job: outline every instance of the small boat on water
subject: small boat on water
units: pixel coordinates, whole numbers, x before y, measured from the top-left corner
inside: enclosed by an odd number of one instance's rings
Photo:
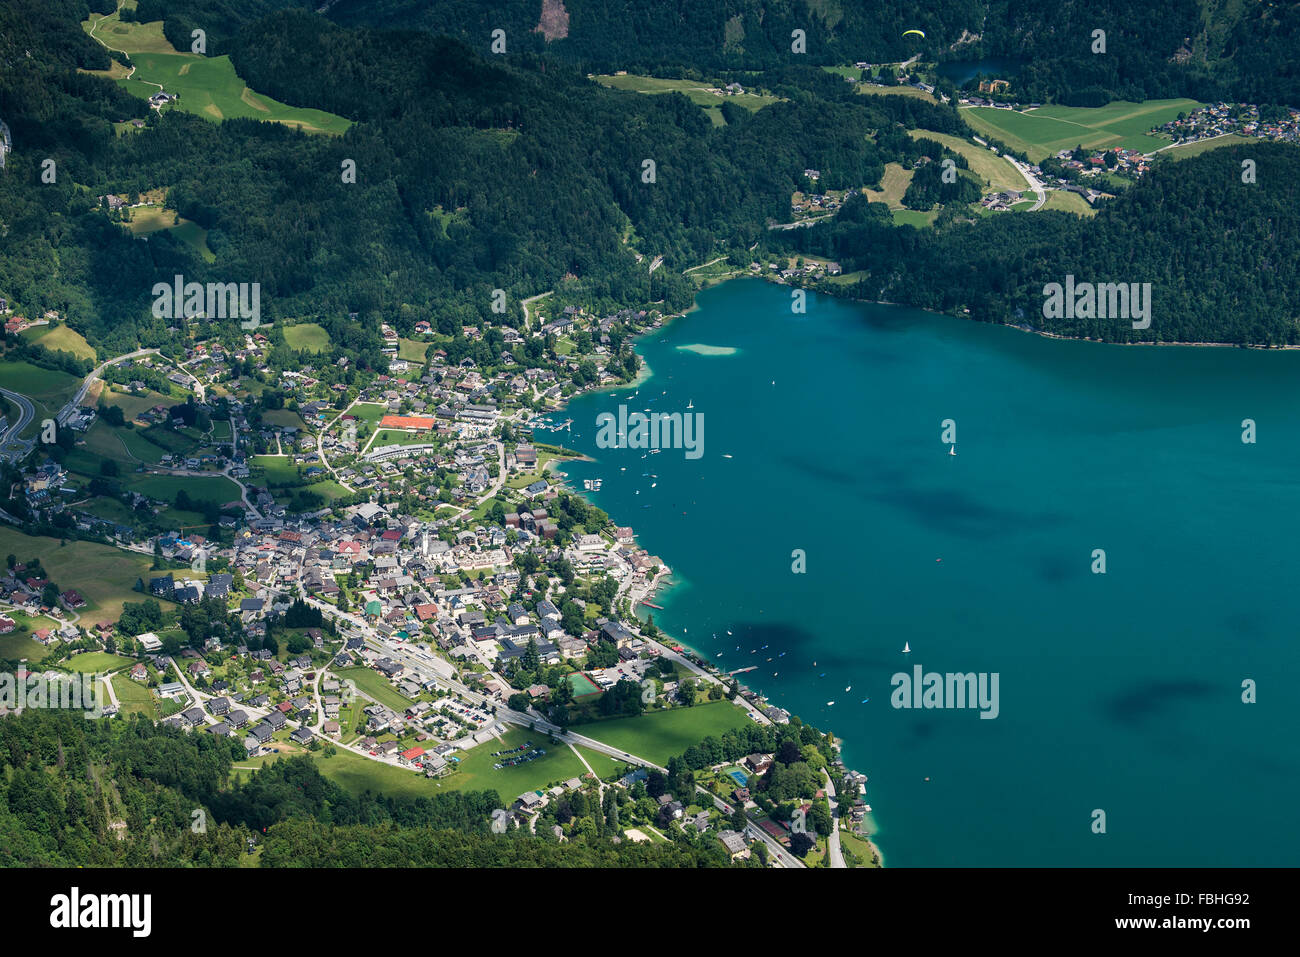
[[[836,703],[835,702],[834,700],[831,700],[826,703],[827,708],[828,707],[832,706]]]
[[[732,631],[728,630],[727,629],[727,633],[729,636],[732,635]]]
[[[905,641],[905,645],[903,651],[904,655],[910,653],[910,644]]]
[[[954,456],[957,454],[955,450],[955,444],[950,446],[949,453],[950,456]]]
[[[689,400],[688,403],[687,409],[689,410],[694,408],[693,404],[693,400]]]
[[[850,691],[851,691],[852,687],[851,683],[850,685],[846,686],[845,691],[846,693]]]
[[[865,704],[869,702],[869,698],[864,698],[860,703]]]
[[[734,457],[730,454],[723,454],[722,457],[729,459],[733,458]]]

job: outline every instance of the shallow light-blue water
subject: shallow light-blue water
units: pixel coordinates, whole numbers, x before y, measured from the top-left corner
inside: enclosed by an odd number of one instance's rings
[[[1300,352],[1117,346],[1053,340],[903,308],[861,304],[810,295],[807,315],[792,315],[788,289],[745,279],[704,291],[696,309],[639,345],[654,374],[631,399],[629,390],[581,396],[569,406],[575,434],[553,437],[597,460],[567,465],[572,485],[599,475],[604,487],[590,497],[673,569],[679,585],[661,597],[657,623],[722,667],[759,666],[742,679],[776,703],[843,737],[846,761],[866,774],[878,841],[889,865],[1294,865],[1300,858],[1294,803],[1300,791],[1300,750],[1293,692],[1300,677],[1294,586],[1300,571]],[[596,448],[596,415],[628,408],[703,414],[704,456]],[[999,674],[999,715],[985,720],[971,709],[892,708],[891,676],[920,664],[925,671]],[[691,343],[735,348],[734,355],[703,355],[677,348]],[[943,419],[956,421],[957,456],[940,441]],[[1258,683],[1258,704],[1241,702],[1246,678]],[[1245,418],[1256,421],[1258,442],[1241,442]],[[1093,574],[1094,549],[1105,549],[1106,574]],[[1106,812],[1106,834],[1092,833],[1096,809]],[[806,573],[791,571],[796,548],[806,553]]]

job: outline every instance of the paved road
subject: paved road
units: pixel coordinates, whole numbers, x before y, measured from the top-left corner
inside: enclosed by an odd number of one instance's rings
[[[843,858],[840,840],[839,821],[839,809],[836,791],[829,773],[823,769],[827,797],[832,819],[832,830],[828,840],[828,854],[831,868],[845,868],[846,864]]]
[[[1024,177],[1030,188],[1036,195],[1036,202],[1030,211],[1036,211],[1042,208],[1047,199],[1047,193],[1042,184],[1034,175],[1030,168],[1011,156],[1002,156]]]
[[[0,438],[0,458],[8,458],[12,455],[14,461],[20,460],[30,452],[34,444],[32,440],[23,440],[18,437],[22,431],[35,417],[34,404],[25,395],[0,387],[0,392],[19,407],[18,419]]]
[[[126,360],[150,354],[158,353],[157,349],[152,348],[139,350],[107,360],[95,368],[83,381],[78,391],[74,396],[59,412],[56,417],[59,424],[63,424],[71,413],[80,406],[89,389],[107,367]]]

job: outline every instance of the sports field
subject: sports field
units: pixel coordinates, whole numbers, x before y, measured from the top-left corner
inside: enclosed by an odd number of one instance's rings
[[[575,699],[579,699],[591,695],[600,694],[600,688],[585,674],[581,672],[574,672],[567,676],[574,693]]]
[[[979,135],[998,139],[1014,150],[1025,153],[1035,163],[1062,150],[1081,146],[1091,149],[1125,148],[1151,152],[1169,144],[1169,140],[1147,135],[1150,129],[1175,119],[1180,112],[1190,112],[1204,105],[1191,99],[1168,99],[1142,102],[1117,101],[1098,108],[1047,106],[1026,112],[988,107],[967,107],[961,109],[961,116]]]

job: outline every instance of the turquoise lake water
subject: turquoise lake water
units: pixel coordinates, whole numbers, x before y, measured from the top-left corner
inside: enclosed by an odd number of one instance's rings
[[[572,484],[601,476],[602,491],[588,495],[672,568],[679,584],[659,598],[656,623],[722,667],[760,666],[743,681],[809,722],[842,736],[847,764],[866,773],[879,844],[889,865],[1295,865],[1300,857],[1294,805],[1300,782],[1294,690],[1300,674],[1294,592],[1300,566],[1300,352],[1117,346],[1055,340],[898,307],[853,303],[809,294],[807,314],[791,314],[789,289],[742,279],[704,291],[694,311],[641,341],[640,350],[654,373],[633,399],[628,389],[580,397],[569,406],[575,434],[555,437],[597,460],[567,465]],[[596,415],[632,409],[703,414],[703,456],[596,448]],[[999,715],[990,721],[971,709],[892,708],[891,676],[920,664],[925,671],[999,674]],[[703,355],[677,347],[697,344],[734,348],[734,355]],[[956,456],[940,440],[944,419],[956,421]],[[1257,423],[1257,443],[1242,443],[1242,419]],[[1245,679],[1257,682],[1258,704],[1241,702]],[[1092,573],[1094,549],[1105,549],[1106,574]],[[791,572],[795,549],[806,553],[806,573]],[[1095,809],[1105,811],[1106,834],[1092,833]]]

